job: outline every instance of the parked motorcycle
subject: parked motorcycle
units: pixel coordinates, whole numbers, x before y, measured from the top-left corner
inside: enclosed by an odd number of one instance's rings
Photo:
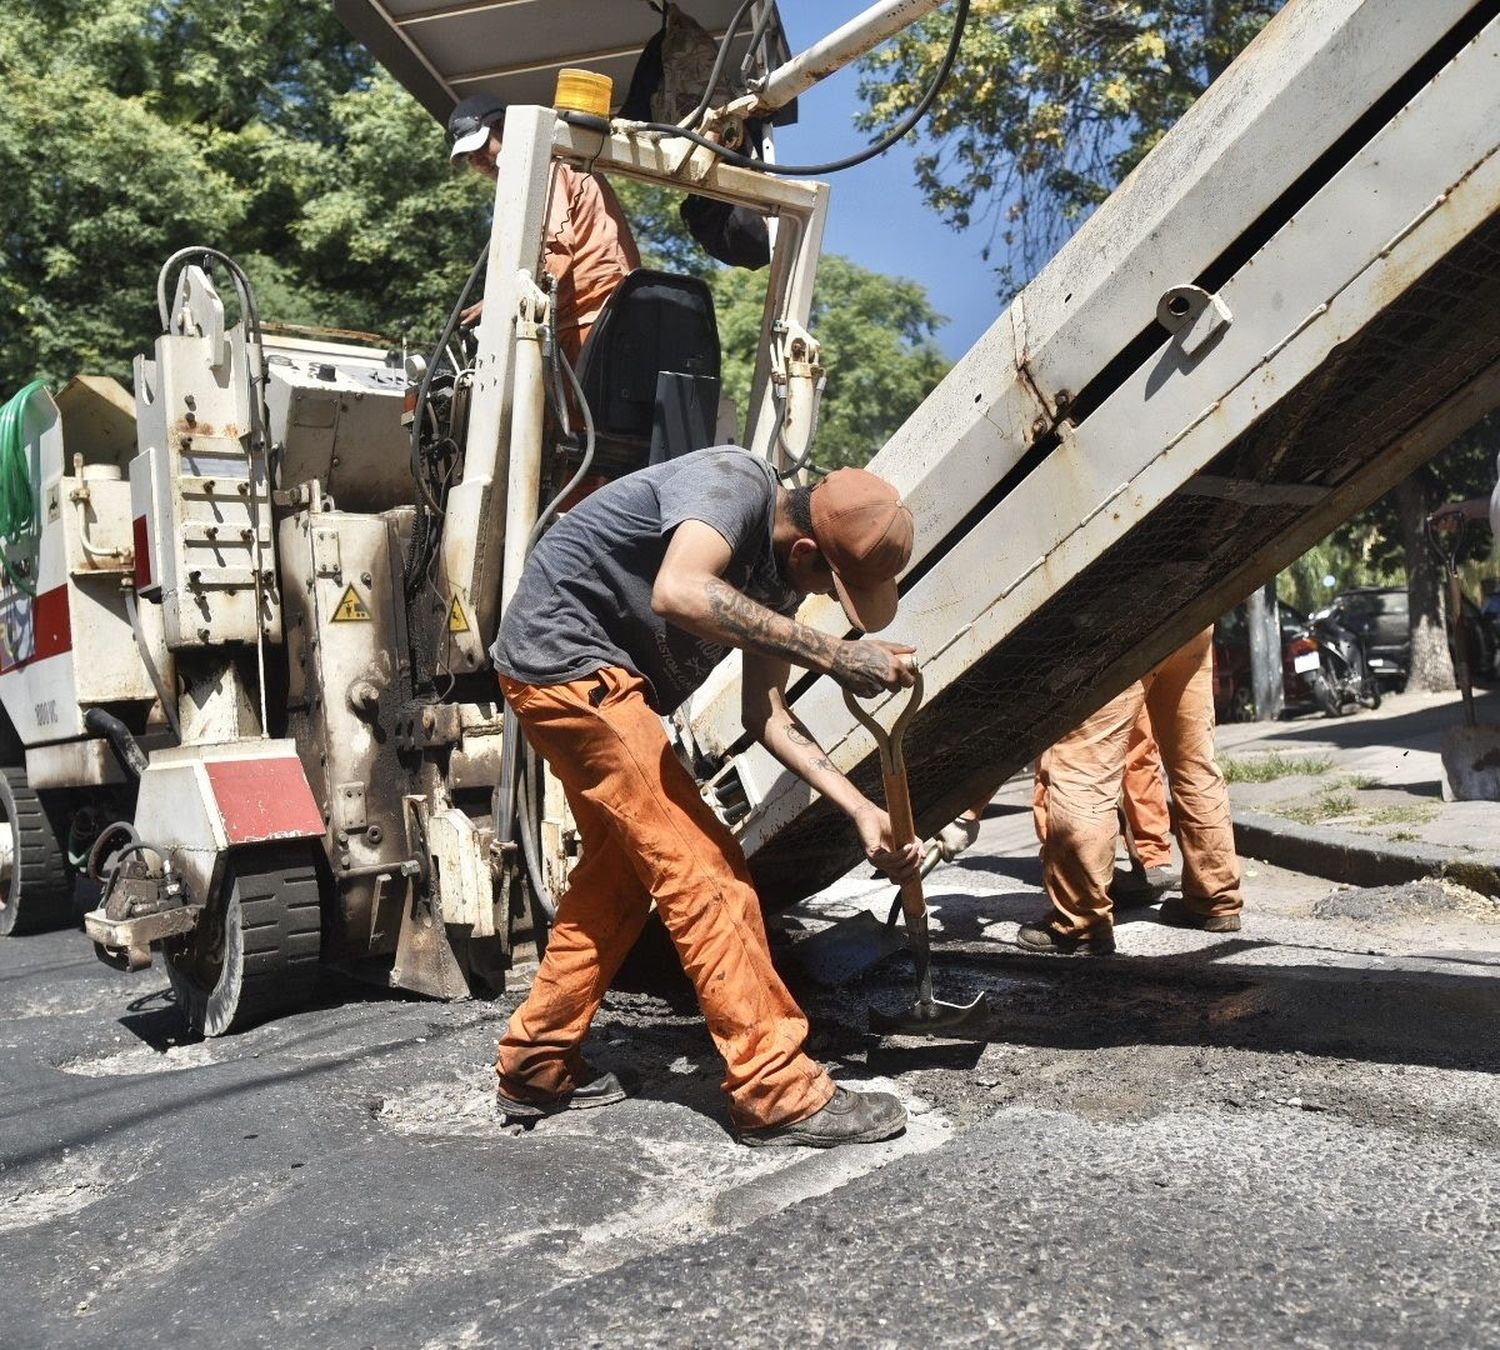
[[[1357,632],[1340,622],[1334,609],[1323,609],[1310,616],[1310,634],[1316,643],[1316,650],[1299,654],[1294,661],[1295,669],[1305,676],[1317,704],[1327,716],[1338,717],[1362,707],[1373,710],[1381,706],[1382,694],[1368,660],[1363,641]]]

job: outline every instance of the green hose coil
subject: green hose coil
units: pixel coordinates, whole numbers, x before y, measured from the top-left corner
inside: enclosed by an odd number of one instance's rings
[[[46,389],[46,380],[35,380],[24,387],[0,409],[0,542],[13,545],[34,531],[37,524],[37,513],[26,453],[25,412],[27,403],[33,395]],[[36,585],[14,568],[5,549],[0,548],[0,562],[11,585],[34,598]]]

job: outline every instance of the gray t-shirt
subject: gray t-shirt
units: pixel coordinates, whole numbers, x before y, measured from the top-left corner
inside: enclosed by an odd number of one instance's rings
[[[724,580],[757,601],[786,616],[794,613],[802,597],[782,579],[771,548],[778,482],[767,462],[739,447],[715,447],[637,471],[599,489],[558,521],[541,539],[529,559],[490,653],[499,672],[524,683],[544,685],[577,680],[605,666],[620,666],[642,676],[650,683],[652,707],[669,714],[700,686],[728,649],[673,626],[651,611],[651,592],[673,530],[685,520],[700,520],[715,529],[733,550]]]

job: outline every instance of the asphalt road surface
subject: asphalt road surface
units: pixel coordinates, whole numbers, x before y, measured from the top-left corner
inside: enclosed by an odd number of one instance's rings
[[[1038,913],[1037,875],[1023,815],[999,815],[971,854],[931,877],[939,993],[954,999],[988,991],[995,1015],[975,1042],[874,1041],[864,1030],[867,1006],[897,1007],[909,994],[910,965],[900,955],[839,991],[800,981],[818,1053],[844,1082],[894,1086],[912,1110],[907,1135],[888,1144],[823,1152],[743,1149],[729,1137],[712,1048],[691,1006],[667,988],[610,995],[589,1051],[599,1064],[642,1071],[643,1095],[621,1105],[507,1131],[492,1112],[492,1043],[520,988],[496,1003],[437,1004],[373,993],[332,977],[316,1007],[228,1039],[184,1043],[161,969],[128,978],[99,965],[79,932],[0,941],[0,1345],[40,1346],[918,1345],[1500,1344],[1500,906],[1432,883],[1371,895],[1247,863],[1251,913],[1242,934],[1184,934],[1137,912],[1119,927],[1121,955],[1109,960],[1027,956],[1014,947],[1015,924]],[[788,948],[857,906],[884,910],[890,890],[857,876],[779,924]]]

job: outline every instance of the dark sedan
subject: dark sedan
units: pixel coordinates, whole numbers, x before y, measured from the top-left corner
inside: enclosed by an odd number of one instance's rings
[[[1357,633],[1363,640],[1371,670],[1383,685],[1397,689],[1405,685],[1410,669],[1410,637],[1408,593],[1404,587],[1363,587],[1341,592],[1330,607],[1339,621]],[[1496,633],[1484,620],[1480,610],[1465,595],[1463,611],[1473,678],[1484,679],[1499,676]]]

